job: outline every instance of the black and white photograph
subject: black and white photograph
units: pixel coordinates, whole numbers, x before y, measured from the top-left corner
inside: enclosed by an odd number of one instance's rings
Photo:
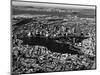
[[[96,5],[88,5],[74,4],[60,3],[56,3],[29,1],[22,1],[12,0],[11,3],[11,73],[12,75],[27,74],[46,73],[57,72],[79,71],[88,70],[96,70]]]

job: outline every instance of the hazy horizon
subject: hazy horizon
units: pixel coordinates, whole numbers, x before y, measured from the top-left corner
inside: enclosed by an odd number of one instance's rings
[[[25,1],[21,2],[23,1],[12,1],[12,6],[27,6],[36,7],[34,6],[39,7],[43,8],[42,7],[47,8],[51,7],[49,8],[57,8],[70,9],[93,9],[94,11],[95,7],[96,6],[92,6],[86,5],[88,6],[83,5],[79,5],[65,4],[58,4],[54,3],[56,4],[52,3],[54,4],[48,3],[35,2],[33,1],[34,2]]]

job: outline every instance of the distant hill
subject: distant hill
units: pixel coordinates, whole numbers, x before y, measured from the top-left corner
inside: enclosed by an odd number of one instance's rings
[[[71,15],[75,15],[80,17],[84,17],[95,18],[95,10],[91,9],[68,9],[54,8],[46,8],[38,7],[24,6],[13,6],[12,9],[13,15],[27,14],[36,15],[38,14],[39,16],[39,14],[44,15],[54,15],[52,14],[57,15],[61,15],[62,16],[70,14]]]

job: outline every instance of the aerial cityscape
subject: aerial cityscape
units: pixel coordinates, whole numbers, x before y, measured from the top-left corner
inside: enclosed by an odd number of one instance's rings
[[[16,1],[12,1],[12,15],[11,34],[12,38],[11,59],[11,71],[13,75],[26,74],[40,73],[55,72],[73,71],[82,70],[92,70],[96,69],[96,7],[91,5],[92,6],[86,5],[88,6],[78,5],[63,4],[49,3],[32,2]]]

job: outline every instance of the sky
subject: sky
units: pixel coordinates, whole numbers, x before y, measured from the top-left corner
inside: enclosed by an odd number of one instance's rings
[[[95,6],[91,6],[87,5],[88,6],[83,5],[85,6],[80,5],[76,5],[68,4],[64,5],[66,4],[56,4],[52,3],[54,4],[48,3],[32,2],[22,1],[12,1],[12,5],[15,6],[31,6],[35,7],[33,6],[38,7],[45,7],[58,8],[71,9],[95,9]]]

